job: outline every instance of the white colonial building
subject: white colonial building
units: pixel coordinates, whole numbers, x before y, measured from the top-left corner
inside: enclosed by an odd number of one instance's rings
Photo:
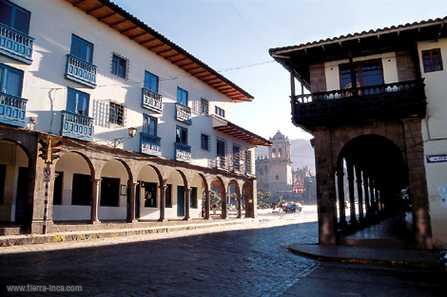
[[[135,221],[209,217],[210,195],[221,196],[222,217],[227,217],[228,202],[234,200],[238,207],[237,215],[241,217],[244,208],[247,216],[255,216],[256,192],[254,173],[254,149],[256,145],[269,145],[270,142],[230,122],[232,108],[237,103],[253,100],[252,96],[198,59],[118,6],[106,0],[48,0],[44,1],[0,0],[0,148],[0,221],[20,223],[34,232],[41,232],[43,225],[47,232],[54,222],[86,220],[94,223],[106,220],[120,220]]]

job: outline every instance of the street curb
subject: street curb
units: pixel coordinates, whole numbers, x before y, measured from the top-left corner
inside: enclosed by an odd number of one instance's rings
[[[371,265],[392,268],[394,267],[420,269],[438,271],[446,272],[447,271],[441,263],[440,261],[436,265],[432,262],[424,261],[400,260],[394,259],[390,260],[369,258],[353,257],[350,258],[346,257],[336,256],[332,256],[314,253],[309,252],[300,248],[297,245],[293,244],[287,247],[290,252],[297,255],[324,262],[332,262],[348,264]]]
[[[102,230],[67,232],[52,233],[43,235],[44,234],[33,234],[9,236],[5,238],[0,238],[0,248],[3,247],[51,243],[75,241],[83,241],[107,238],[154,234],[159,233],[166,233],[178,231],[195,230],[223,226],[227,226],[243,224],[248,222],[252,222],[254,220],[233,220],[235,221],[216,222],[195,224],[191,224],[167,226],[162,226],[139,228],[122,229]]]

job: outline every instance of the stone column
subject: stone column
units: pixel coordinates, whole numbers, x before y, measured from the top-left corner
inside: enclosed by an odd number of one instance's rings
[[[184,220],[190,220],[190,205],[191,193],[192,189],[187,187],[185,187],[185,215]]]
[[[97,179],[93,177],[92,178],[92,195],[91,216],[91,223],[93,224],[100,223],[98,213],[99,209],[101,186],[101,178]]]
[[[242,218],[242,199],[241,195],[240,195],[237,200],[238,204],[237,206],[238,206],[237,218]]]
[[[209,220],[211,219],[210,210],[211,205],[210,204],[210,192],[209,190],[205,190],[205,217],[203,217],[207,220]]]
[[[332,245],[336,244],[336,196],[335,177],[334,179],[336,165],[333,161],[333,155],[331,146],[327,144],[331,143],[331,133],[329,129],[319,129],[314,132],[314,144],[316,160],[317,199],[318,209],[319,239],[319,243],[325,245]]]
[[[338,193],[339,211],[339,215],[340,217],[339,222],[341,226],[345,226],[346,224],[345,202],[344,187],[344,174],[343,165],[341,165],[341,169],[339,165],[339,168],[337,172],[337,185]]]
[[[359,220],[362,221],[364,220],[363,199],[363,190],[362,185],[363,187],[362,176],[362,172],[361,170],[357,165],[356,170],[356,179],[358,196],[359,214]]]
[[[128,218],[128,222],[131,223],[133,223],[137,221],[136,218],[136,189],[137,183],[132,181],[133,180],[129,180],[128,183],[128,189],[129,189],[128,193],[130,201],[129,211],[130,211]]]
[[[252,204],[251,209],[252,207],[252,212],[251,216],[252,218],[256,218],[257,216],[257,181],[256,179],[252,179],[251,182],[252,198]]]
[[[166,193],[167,185],[163,183],[159,185],[158,189],[160,200],[160,214],[159,221],[163,222],[167,220],[165,216],[166,202]]]
[[[221,206],[222,210],[221,217],[223,219],[227,219],[227,198],[228,200],[227,194],[228,196],[226,189],[225,189],[223,194]]]
[[[350,213],[350,224],[356,224],[357,220],[356,219],[355,202],[354,183],[354,166],[352,161],[348,158],[346,161],[347,165],[348,183],[349,193]]]
[[[368,179],[369,179],[364,170],[363,172],[364,190],[365,207],[366,213],[366,218],[369,219],[371,215],[371,208],[369,190],[369,186]]]

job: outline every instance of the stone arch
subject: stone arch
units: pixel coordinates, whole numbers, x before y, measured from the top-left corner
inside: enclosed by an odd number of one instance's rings
[[[227,218],[227,184],[223,178],[219,176],[214,176],[210,183],[211,199],[211,207],[213,215],[220,215],[221,218]],[[218,213],[220,210],[220,214]]]
[[[14,222],[23,224],[31,222],[31,212],[33,201],[30,177],[32,176],[32,159],[28,149],[19,142],[13,139],[7,138],[0,138],[0,176],[3,187],[1,189],[2,191],[0,207],[0,220]]]
[[[240,184],[239,186],[239,184],[237,180],[233,179],[229,181],[227,189],[229,197],[229,208],[230,210],[229,214],[233,214],[235,212],[236,217],[240,218],[241,216],[242,218],[242,208],[246,208],[242,206],[243,197],[242,199]]]
[[[160,185],[164,185],[165,181],[162,171],[154,164],[145,162],[143,165],[136,168],[135,178],[137,183],[135,190],[135,206],[136,218],[143,220],[159,220],[161,204],[162,203]]]

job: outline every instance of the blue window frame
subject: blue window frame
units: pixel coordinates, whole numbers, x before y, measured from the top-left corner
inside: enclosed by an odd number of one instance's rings
[[[157,118],[144,114],[143,121],[143,133],[144,133],[151,136],[157,136],[157,126],[158,122]]]
[[[0,64],[0,91],[7,94],[12,96],[21,97],[22,89],[23,77],[23,73],[21,70],[15,69],[4,64]]]
[[[145,71],[144,84],[144,88],[145,88],[153,92],[158,94],[159,86],[159,77],[151,72]]]
[[[4,0],[0,0],[0,23],[7,25],[13,28],[26,34],[29,32],[30,12],[8,1]]]
[[[176,129],[176,143],[178,143],[186,145],[188,144],[188,129],[180,126],[177,126]]]
[[[216,155],[220,157],[224,157],[225,155],[226,148],[226,144],[225,141],[221,140],[218,139],[216,142]]]
[[[89,100],[90,98],[88,93],[85,93],[72,88],[68,88],[67,105],[67,111],[72,113],[81,115],[86,116],[88,116],[89,104]]]
[[[203,134],[201,134],[201,149],[204,150],[209,151],[209,135]]]
[[[112,74],[113,74],[120,77],[125,79],[127,76],[127,63],[128,61],[126,59],[115,54],[113,54],[112,63]]]
[[[179,87],[177,87],[177,103],[181,104],[185,106],[188,106],[188,91],[185,90]]]
[[[93,44],[90,42],[74,34],[72,34],[71,45],[70,54],[86,62],[91,63],[92,63],[93,59]]]

